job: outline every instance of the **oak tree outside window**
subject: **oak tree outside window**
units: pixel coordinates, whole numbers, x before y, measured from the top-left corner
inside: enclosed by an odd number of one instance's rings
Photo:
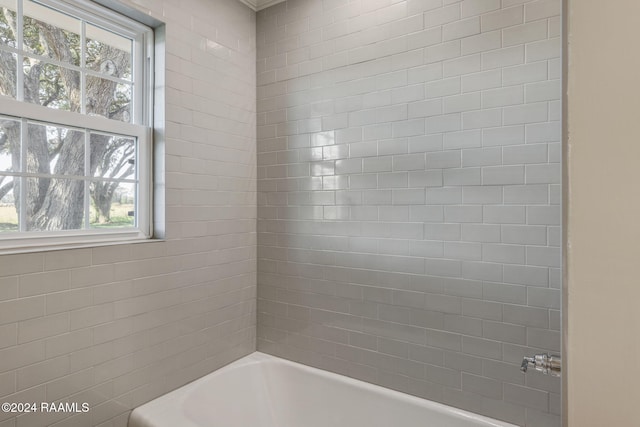
[[[152,48],[153,35],[150,29],[134,21],[91,3],[68,0],[0,0],[0,250],[91,242],[124,240],[150,237],[151,175]]]

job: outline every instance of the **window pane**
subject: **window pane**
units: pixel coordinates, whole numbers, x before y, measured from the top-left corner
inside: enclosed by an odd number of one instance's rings
[[[131,183],[123,183],[103,181],[92,182],[90,186],[91,202],[91,228],[108,228],[131,227],[135,226],[135,184]]]
[[[92,76],[87,76],[86,80],[87,84],[87,113],[101,116],[125,122],[130,122],[131,94],[131,85],[127,84],[120,84],[113,81]]]
[[[76,112],[80,112],[80,73],[76,71],[35,59],[36,58],[25,57],[23,62],[24,80],[24,93],[25,101],[51,108]]]
[[[16,48],[17,20],[15,0],[0,0],[0,44],[10,46]],[[16,98],[16,68],[17,59],[16,55],[10,52],[0,50],[0,95]]]
[[[0,171],[5,172],[16,172],[20,171],[20,149],[21,127],[21,122],[16,120],[0,116]]]
[[[98,177],[112,179],[135,179],[135,160],[136,150],[135,139],[129,137],[125,137],[114,135],[108,135],[96,133],[90,134],[90,147],[91,153],[90,157],[91,173],[94,177]]]
[[[27,161],[27,172],[31,173],[84,176],[84,158],[85,154],[84,143],[84,132],[51,125],[29,123],[28,128]]]
[[[84,182],[80,180],[44,178],[27,178],[27,190],[28,196],[26,200],[27,208],[27,231],[49,231],[82,229],[84,217]]]
[[[109,31],[87,24],[86,27],[86,64],[87,68],[100,73],[114,77],[131,80],[132,76],[132,40],[115,34]]]
[[[16,8],[14,0],[0,0],[0,43],[13,47],[17,47],[16,39],[17,27]]]
[[[15,231],[19,231],[19,216],[16,207],[16,201],[14,197],[14,178],[9,176],[0,176],[0,233]]]
[[[80,65],[80,42],[81,22],[77,19],[30,1],[24,1],[24,49],[28,52],[51,58],[78,66]]]
[[[12,53],[0,50],[0,95],[15,98],[16,96],[16,69],[17,56]]]

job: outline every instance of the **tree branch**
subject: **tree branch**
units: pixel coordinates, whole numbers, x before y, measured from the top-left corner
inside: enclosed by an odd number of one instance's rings
[[[1,200],[13,189],[14,185],[14,184],[13,180],[12,180],[0,188],[0,200]],[[1,180],[0,179],[0,184],[3,180],[5,179]]]
[[[17,26],[15,12],[9,10],[9,9],[5,8],[4,11],[3,15],[7,23],[9,28],[13,35],[13,40],[17,39]]]
[[[44,106],[48,106],[50,103],[55,101],[59,99],[62,91],[63,87],[60,83],[58,78],[57,78],[51,83],[52,87],[55,87],[55,91],[50,94],[47,99],[42,102],[43,107]]]

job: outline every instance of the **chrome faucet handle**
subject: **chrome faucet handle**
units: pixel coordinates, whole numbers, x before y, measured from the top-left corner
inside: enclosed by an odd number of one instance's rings
[[[523,357],[523,360],[520,369],[523,373],[526,373],[528,368],[530,365],[535,367],[535,358],[533,357]]]
[[[529,366],[544,374],[550,374],[553,376],[561,376],[561,360],[560,356],[545,354],[538,354],[531,357],[524,357],[520,368],[522,372],[526,373]]]

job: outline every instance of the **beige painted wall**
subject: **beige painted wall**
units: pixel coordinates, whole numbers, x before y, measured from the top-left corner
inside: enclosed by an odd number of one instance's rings
[[[640,48],[637,42],[640,37],[640,2],[636,0],[619,0],[615,2],[588,0],[568,0],[568,25],[567,182],[566,212],[567,228],[566,348],[567,398],[566,416],[570,427],[640,425],[640,388],[637,383],[640,378],[640,156],[639,126],[640,122]]]

